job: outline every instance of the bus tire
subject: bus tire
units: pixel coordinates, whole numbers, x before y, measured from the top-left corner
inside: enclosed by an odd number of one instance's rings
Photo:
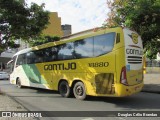
[[[70,95],[70,88],[67,81],[63,81],[61,82],[60,83],[58,89],[59,92],[62,97],[68,98]]]
[[[22,88],[21,81],[19,77],[16,82],[16,84],[18,88]]]
[[[84,100],[86,97],[85,87],[84,84],[82,82],[77,82],[74,86],[73,90],[74,96],[77,98],[75,99]]]

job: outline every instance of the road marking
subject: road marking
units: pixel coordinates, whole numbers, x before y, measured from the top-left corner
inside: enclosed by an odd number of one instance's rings
[[[127,120],[121,117],[116,117],[119,118],[121,120]]]
[[[95,120],[92,118],[84,118],[86,119],[81,119],[84,120]]]

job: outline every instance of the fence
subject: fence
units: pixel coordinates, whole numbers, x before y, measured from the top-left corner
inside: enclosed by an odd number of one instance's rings
[[[146,73],[159,73],[160,75],[160,62],[155,60],[147,60],[146,63]]]

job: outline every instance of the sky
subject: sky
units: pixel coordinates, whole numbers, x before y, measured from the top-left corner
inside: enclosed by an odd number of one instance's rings
[[[98,27],[102,26],[103,23],[107,17],[107,14],[109,10],[107,7],[106,0],[26,0],[26,1],[28,5],[32,2],[37,3],[38,5],[42,5],[40,4],[45,3],[45,10],[47,10],[53,12],[58,12],[58,16],[61,17],[61,25],[68,24],[72,25],[72,33],[74,33],[78,32],[92,28]]]

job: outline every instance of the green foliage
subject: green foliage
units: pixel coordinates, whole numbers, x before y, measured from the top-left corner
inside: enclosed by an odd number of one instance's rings
[[[146,57],[150,59],[151,60],[152,59],[156,59],[156,56],[159,51],[160,46],[160,42],[156,40],[150,40],[152,41],[147,41],[146,45],[144,51],[145,49],[144,53],[145,52]]]
[[[29,8],[26,4],[25,4],[16,0],[0,0],[0,53],[9,47],[18,47],[18,46],[14,44],[14,40],[22,38],[21,39],[27,42],[30,42],[31,38],[33,39],[40,35],[42,30],[45,29],[47,24],[48,24],[49,18],[49,12],[43,10],[44,4],[43,4],[40,6],[34,3],[33,2]]]
[[[107,3],[111,10],[109,14],[109,16],[106,22],[105,26],[125,26],[135,30],[136,31],[141,35],[143,41],[144,49],[145,47],[145,52],[148,51],[153,51],[148,53],[150,53],[149,58],[154,58],[159,46],[156,45],[160,43],[156,41],[159,39],[160,39],[160,33],[159,35],[160,27],[160,0],[116,0],[113,2],[108,0]],[[155,50],[152,49],[155,48]]]
[[[40,36],[38,37],[31,42],[30,44],[32,47],[35,46],[45,44],[45,43],[59,41],[60,39],[60,37],[56,36],[51,37],[53,36]]]

